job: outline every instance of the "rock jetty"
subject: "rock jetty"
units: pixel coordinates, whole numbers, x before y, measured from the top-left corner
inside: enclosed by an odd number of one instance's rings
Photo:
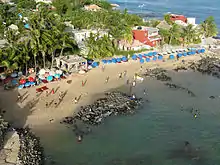
[[[187,92],[190,96],[195,97],[196,96],[193,92],[188,89],[172,83],[163,83],[170,88],[177,89],[179,89]]]
[[[189,67],[195,71],[202,72],[200,73],[211,75],[215,77],[220,78],[220,59],[213,57],[205,57],[207,58],[202,58],[202,59],[196,62],[193,62]]]
[[[40,144],[40,140],[31,132],[29,128],[20,128],[22,129],[17,129],[18,135],[19,133],[20,145],[20,149],[18,157],[18,165],[43,165],[44,163],[43,150]]]
[[[147,69],[145,73],[144,72],[143,76],[155,78],[158,80],[163,81],[172,81],[172,78],[167,75],[167,71],[161,68],[156,68],[154,69]]]
[[[116,91],[111,92],[105,93],[105,97],[99,99],[93,103],[93,104],[81,107],[79,111],[76,115],[75,117],[66,117],[63,121],[62,123],[69,124],[74,124],[75,119],[79,120],[86,124],[91,125],[96,125],[101,124],[103,120],[109,116],[114,115],[131,114],[135,112],[137,108],[141,103],[141,99],[135,98],[133,98],[124,93]]]

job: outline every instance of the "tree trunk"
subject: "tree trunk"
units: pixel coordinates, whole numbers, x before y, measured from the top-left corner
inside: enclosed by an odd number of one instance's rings
[[[27,67],[27,61],[25,64],[25,73],[27,77],[28,68],[27,70],[28,65]]]
[[[45,53],[46,52],[42,52],[43,62],[43,66],[45,70],[46,67],[45,54]]]
[[[61,51],[59,56],[61,57],[63,54],[63,52],[64,48],[62,47]]]
[[[34,60],[35,70],[35,74],[37,69],[37,68],[36,55],[34,55]]]
[[[170,36],[169,45],[171,45],[173,35],[172,37],[172,35]]]
[[[54,52],[53,50],[52,55],[51,68],[52,70],[54,61],[54,56],[55,50]]]

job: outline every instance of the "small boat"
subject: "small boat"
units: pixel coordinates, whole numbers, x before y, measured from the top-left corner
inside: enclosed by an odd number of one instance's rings
[[[78,142],[82,142],[82,136],[79,135],[77,139]]]

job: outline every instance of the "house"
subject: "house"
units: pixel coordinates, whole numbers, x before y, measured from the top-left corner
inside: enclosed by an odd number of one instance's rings
[[[101,10],[101,6],[100,8],[99,6],[95,4],[90,4],[92,5],[85,5],[84,8],[85,10],[92,11],[96,11]]]
[[[181,22],[187,23],[187,18],[183,15],[170,14],[170,20],[174,21],[174,22],[178,20],[183,21]]]
[[[141,26],[137,26],[133,28],[132,33],[133,31],[133,36],[134,40],[137,40],[146,45],[149,45],[151,47],[155,47],[160,42],[161,38],[159,35],[159,29],[157,28]]]
[[[135,51],[143,49],[150,49],[151,47],[142,43],[138,40],[133,40],[132,43],[130,43],[124,40],[120,40],[119,43],[119,44],[118,48],[122,50],[127,50],[125,51],[129,50],[133,50]]]

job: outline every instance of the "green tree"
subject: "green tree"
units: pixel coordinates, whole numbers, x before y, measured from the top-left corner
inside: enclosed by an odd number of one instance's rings
[[[187,44],[193,43],[193,42],[197,36],[196,31],[192,24],[189,24],[189,25],[183,28],[183,33],[182,34],[183,38],[183,42]]]
[[[164,16],[164,20],[170,25],[174,24],[173,23],[171,19],[170,18],[170,14],[165,14]]]
[[[217,35],[218,33],[217,27],[213,16],[209,16],[201,25],[201,27],[205,37],[207,38],[208,37],[212,37]]]
[[[169,30],[169,44],[172,44],[172,40],[176,40],[176,41],[180,39],[180,29],[179,25],[175,24],[173,24],[171,28]]]
[[[14,0],[15,4],[16,2],[17,8],[22,9],[35,9],[36,7],[36,1],[34,0]]]

